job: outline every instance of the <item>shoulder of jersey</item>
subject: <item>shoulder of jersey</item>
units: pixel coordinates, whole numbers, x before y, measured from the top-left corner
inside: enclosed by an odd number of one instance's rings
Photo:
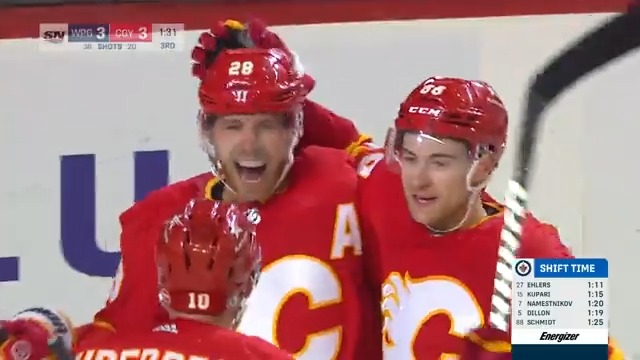
[[[204,193],[204,189],[209,180],[213,178],[213,174],[206,172],[185,180],[176,182],[151,192],[141,200],[138,201],[120,215],[120,223],[123,224],[131,220],[146,216],[148,214],[156,214],[161,209],[177,206],[185,206],[188,201]]]
[[[557,227],[553,225],[540,220],[529,213],[523,227],[523,233],[520,251],[522,256],[528,257],[531,253],[536,257],[561,257],[570,256],[570,250],[562,241]]]
[[[553,225],[542,221],[536,217],[530,212],[528,212],[527,216],[523,225],[523,235],[528,233],[538,235],[545,235],[543,234],[552,235],[557,234],[557,228]]]
[[[571,256],[569,248],[564,245],[560,238],[557,228],[553,225],[544,222],[529,213],[523,225],[522,236],[520,246],[518,253],[518,257],[564,257]],[[491,235],[499,237],[502,228],[504,224],[504,217],[502,212],[487,219],[480,228],[490,231]]]
[[[292,355],[270,343],[261,338],[254,336],[248,336],[246,339],[249,351],[252,359],[261,360],[283,360],[294,359],[293,355]]]
[[[352,158],[354,162],[359,163],[366,157],[371,157],[372,154],[379,154],[384,155],[385,151],[385,148],[378,145],[370,141],[368,141],[363,143],[352,149],[349,154]]]
[[[379,178],[383,178],[387,175],[393,175],[395,180],[400,178],[391,172],[385,159],[385,153],[384,149],[374,144],[369,143],[362,146],[353,153],[352,157],[357,170],[358,176],[362,179]]]

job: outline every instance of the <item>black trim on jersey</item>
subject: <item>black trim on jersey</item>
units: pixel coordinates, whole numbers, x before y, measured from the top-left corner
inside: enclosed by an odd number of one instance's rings
[[[210,194],[208,194],[212,200],[223,200],[223,194],[225,186],[223,182],[222,181],[218,181],[211,187]]]
[[[487,216],[492,216],[500,213],[501,211],[501,209],[496,207],[497,206],[491,206],[494,204],[484,203],[483,202],[483,207],[486,212]]]

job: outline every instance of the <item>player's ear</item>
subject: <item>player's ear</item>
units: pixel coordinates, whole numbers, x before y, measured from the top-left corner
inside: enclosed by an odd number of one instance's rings
[[[493,171],[497,168],[498,162],[497,163],[497,158],[494,153],[490,152],[489,152],[482,154],[479,159],[479,163],[478,166],[482,168],[484,172],[485,172],[489,175],[493,173]]]
[[[478,185],[476,184],[486,183],[497,165],[495,158],[491,152],[480,152],[475,160],[475,164],[473,168],[473,172],[470,177],[470,185],[473,186]]]

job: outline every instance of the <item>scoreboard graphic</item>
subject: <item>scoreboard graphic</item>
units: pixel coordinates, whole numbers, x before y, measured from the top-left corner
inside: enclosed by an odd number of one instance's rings
[[[512,328],[512,356],[514,360],[566,359],[571,360],[607,360],[609,355],[609,320],[608,263],[606,259],[572,258],[574,259],[518,259],[514,266]]]
[[[159,52],[174,51],[182,51],[184,47],[184,24],[151,24],[127,24],[123,23],[95,24],[42,23],[39,29],[40,38],[39,47],[41,51],[73,51],[106,52],[131,51],[155,51]]]

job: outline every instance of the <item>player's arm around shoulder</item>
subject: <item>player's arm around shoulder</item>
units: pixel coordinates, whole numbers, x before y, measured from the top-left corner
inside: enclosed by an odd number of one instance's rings
[[[336,114],[323,106],[311,100],[307,100],[304,104],[304,134],[298,146],[303,147],[314,145],[338,149],[345,149],[349,152],[366,142],[371,141],[371,137],[360,133],[352,121]]]
[[[152,256],[155,248],[155,242],[164,222],[181,211],[190,199],[196,197],[202,190],[206,181],[212,175],[204,174],[168,186],[152,192],[123,212],[119,218],[121,226],[120,244],[121,250],[121,260],[116,272],[108,299],[104,307],[95,315],[93,324],[78,329],[79,336],[97,328],[113,331],[119,328],[131,329],[141,327],[146,328],[153,320],[155,309],[154,305],[157,298],[156,280],[156,271]]]

